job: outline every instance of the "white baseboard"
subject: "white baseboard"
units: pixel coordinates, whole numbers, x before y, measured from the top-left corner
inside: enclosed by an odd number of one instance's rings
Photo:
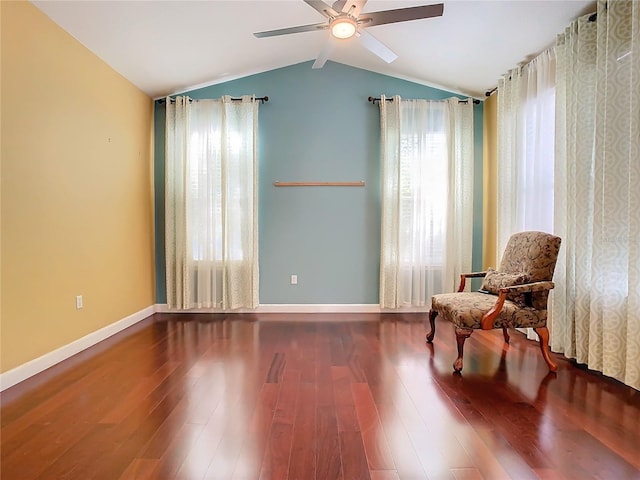
[[[227,314],[268,313],[380,313],[379,305],[375,304],[261,304],[254,309],[245,308],[230,310],[212,308],[200,309],[189,309],[185,310],[171,309],[165,304],[156,304],[156,312],[165,313],[223,313]]]
[[[0,374],[0,392],[35,375],[72,356],[96,344],[129,327],[153,314],[157,310],[154,304],[83,337],[66,345],[37,358],[27,362],[9,371]]]
[[[212,309],[191,309],[187,310],[169,309],[166,304],[156,304],[156,312],[163,313],[224,313],[228,314],[239,313],[343,313],[428,313],[429,307],[419,308],[421,307],[404,308],[396,310],[392,309],[384,309],[380,308],[379,304],[261,304],[255,309],[238,309],[234,310]]]
[[[378,304],[260,304],[256,310],[256,313],[379,313],[380,309]]]

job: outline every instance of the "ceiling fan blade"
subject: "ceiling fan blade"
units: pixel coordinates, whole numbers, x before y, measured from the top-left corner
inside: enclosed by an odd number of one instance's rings
[[[430,5],[420,6],[389,10],[362,14],[359,18],[359,22],[362,26],[367,27],[385,24],[442,16],[444,9],[444,3]]]
[[[332,7],[336,12],[340,12],[343,11],[343,8],[346,2],[346,0],[338,0],[333,3]]]
[[[304,0],[307,4],[313,8],[327,18],[337,17],[340,14],[330,6],[325,3],[321,0]]]
[[[380,41],[372,35],[367,32],[363,29],[359,29],[356,35],[364,47],[388,63],[393,62],[398,56]]]
[[[333,4],[334,9],[343,13],[349,13],[352,17],[357,18],[360,14],[367,0],[339,0]],[[338,9],[336,4],[341,7]]]
[[[258,32],[253,34],[255,37],[260,38],[276,36],[310,31],[324,30],[328,28],[328,24],[324,22],[322,23],[314,24],[280,29],[268,31]]]
[[[323,67],[326,62],[333,51],[336,45],[336,40],[330,35],[325,45],[319,54],[311,68],[314,69],[318,69]]]

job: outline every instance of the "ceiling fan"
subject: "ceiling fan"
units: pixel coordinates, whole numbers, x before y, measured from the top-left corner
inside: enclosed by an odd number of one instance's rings
[[[388,63],[392,63],[398,56],[379,40],[367,32],[365,28],[380,25],[441,16],[445,7],[443,3],[366,13],[361,12],[367,0],[337,0],[331,6],[320,0],[303,0],[310,6],[324,16],[327,20],[321,23],[253,33],[255,37],[262,38],[310,31],[325,30],[330,30],[329,40],[316,59],[312,68],[321,68],[326,62],[338,41],[356,37],[364,47]]]

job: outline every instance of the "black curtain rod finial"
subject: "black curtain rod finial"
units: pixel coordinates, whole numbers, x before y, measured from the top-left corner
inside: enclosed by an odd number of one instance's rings
[[[381,98],[376,98],[369,96],[367,100],[375,105],[376,103],[381,101]],[[390,102],[394,101],[393,100],[393,98],[385,98],[385,101]]]

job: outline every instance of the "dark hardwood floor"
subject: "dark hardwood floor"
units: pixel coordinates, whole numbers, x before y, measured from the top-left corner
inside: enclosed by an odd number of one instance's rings
[[[528,479],[640,479],[640,392],[577,366],[560,355],[551,355],[560,367],[557,375],[549,373],[536,344],[515,332],[505,351],[501,331],[477,332],[466,342],[463,375],[453,375],[451,365],[455,357],[455,336],[450,325],[438,320],[434,345],[425,344],[426,315],[361,314],[263,315],[158,314],[1,394],[1,479],[248,479],[299,480]]]

